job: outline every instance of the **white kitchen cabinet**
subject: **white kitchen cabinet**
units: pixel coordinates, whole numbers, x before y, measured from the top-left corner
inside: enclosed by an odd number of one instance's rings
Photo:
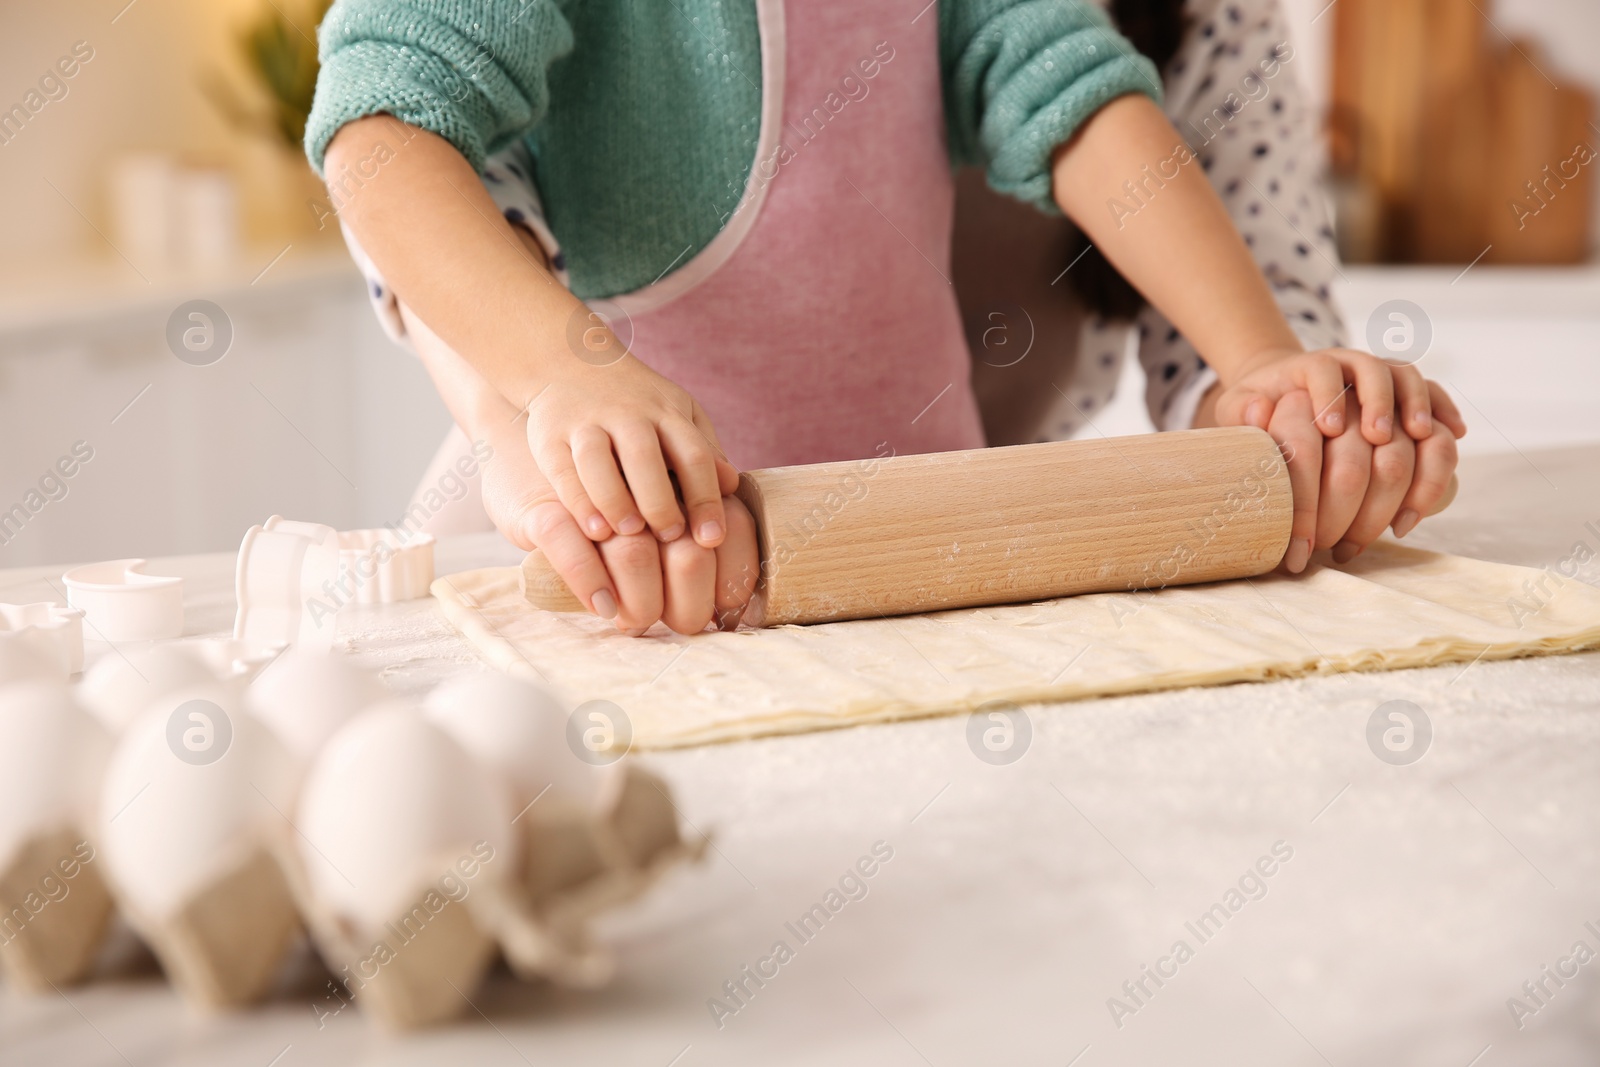
[[[276,250],[266,250],[234,275],[140,280],[119,263],[86,264],[0,282],[0,542],[0,566],[231,549],[249,527],[275,513],[347,528],[397,521],[449,421],[417,361],[384,338],[367,306],[361,281],[341,247],[288,256],[251,283]],[[235,333],[228,355],[211,366],[192,366],[174,357],[164,335],[172,309],[193,298],[208,298],[223,308]],[[21,531],[3,524],[13,505],[28,506],[30,490],[81,440],[94,455],[66,482],[66,495],[31,513]]]

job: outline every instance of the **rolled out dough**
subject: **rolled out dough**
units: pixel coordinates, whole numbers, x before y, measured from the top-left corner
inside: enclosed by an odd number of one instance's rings
[[[431,589],[447,618],[498,669],[549,685],[572,705],[599,698],[620,706],[631,721],[635,748],[662,748],[972,710],[989,701],[1044,702],[1168,688],[1549,654],[1600,646],[1600,589],[1547,572],[1422,551],[1384,542],[1341,569],[1321,559],[1299,577],[1280,576],[1140,593],[1094,594],[1045,602],[893,618],[679,637],[659,625],[644,638],[629,638],[591,615],[540,612],[521,598],[517,568],[477,570],[440,578]]]

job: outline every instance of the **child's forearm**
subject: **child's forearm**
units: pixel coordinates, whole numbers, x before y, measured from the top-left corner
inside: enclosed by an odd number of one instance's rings
[[[406,305],[516,409],[526,405],[566,358],[566,325],[581,305],[525,248],[463,156],[445,140],[383,114],[348,123],[332,140],[326,156],[326,175],[343,223],[348,226]]]
[[[1302,350],[1244,243],[1200,167],[1160,109],[1144,95],[1121,96],[1096,114],[1056,154],[1053,169],[1054,199],[1062,209],[1131,283],[1179,329],[1228,385],[1272,355]],[[1113,200],[1136,212],[1110,210]],[[1126,183],[1132,183],[1137,197],[1131,196]]]

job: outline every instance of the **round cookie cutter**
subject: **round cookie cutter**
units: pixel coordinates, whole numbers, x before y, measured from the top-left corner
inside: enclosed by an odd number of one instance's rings
[[[63,576],[69,606],[85,613],[84,621],[93,636],[109,643],[167,640],[182,636],[184,625],[183,578],[144,574],[145,559],[124,559],[91,564],[67,571]]]

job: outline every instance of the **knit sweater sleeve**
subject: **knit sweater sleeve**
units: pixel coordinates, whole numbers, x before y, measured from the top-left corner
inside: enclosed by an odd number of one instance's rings
[[[362,117],[384,112],[446,138],[480,171],[486,157],[526,133],[544,114],[550,100],[546,74],[548,63],[572,50],[572,32],[554,0],[337,0],[319,30],[321,66],[304,144],[311,163],[321,174],[327,145],[341,126]]]
[[[940,4],[940,48],[945,110],[951,158],[955,164],[982,166],[993,189],[1034,205],[1047,214],[1060,214],[1052,198],[1050,163],[1053,151],[1102,106],[1124,94],[1139,92],[1161,101],[1160,81],[1154,66],[1114,30],[1103,12],[1082,0],[949,0]]]

